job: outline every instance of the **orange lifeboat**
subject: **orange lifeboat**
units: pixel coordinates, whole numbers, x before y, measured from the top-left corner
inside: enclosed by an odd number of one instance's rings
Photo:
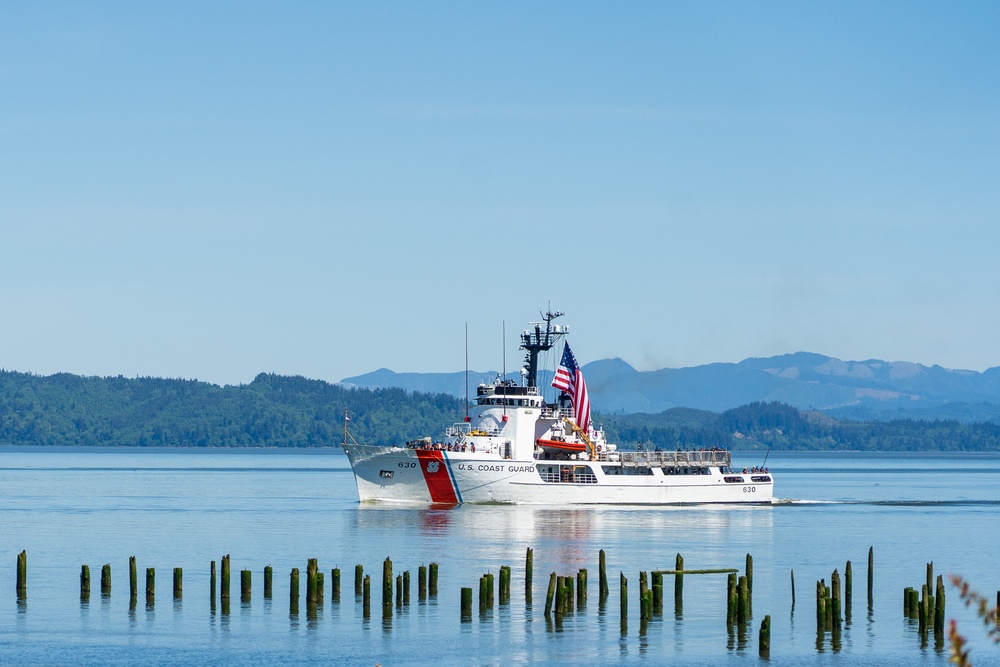
[[[560,440],[551,440],[538,438],[535,443],[542,448],[568,452],[584,452],[586,449],[586,444],[581,442],[568,442]]]

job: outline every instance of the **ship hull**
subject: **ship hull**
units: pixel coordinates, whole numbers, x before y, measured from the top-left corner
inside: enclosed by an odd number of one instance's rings
[[[699,469],[696,474],[669,474],[665,468],[655,466],[639,469],[608,461],[559,461],[506,459],[494,456],[426,449],[350,445],[346,448],[355,476],[360,500],[428,504],[491,503],[531,504],[641,504],[664,505],[702,504],[768,504],[773,499],[773,482],[769,474],[725,473],[717,467]]]

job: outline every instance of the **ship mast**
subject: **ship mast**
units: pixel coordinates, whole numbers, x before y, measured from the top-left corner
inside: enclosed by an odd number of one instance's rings
[[[545,325],[544,331],[541,323],[535,323],[534,330],[527,330],[522,333],[520,348],[527,352],[525,359],[526,379],[526,387],[537,387],[538,356],[540,352],[548,351],[554,344],[557,336],[566,331],[559,331],[559,327],[553,327],[552,321],[565,313],[550,310],[541,314]]]

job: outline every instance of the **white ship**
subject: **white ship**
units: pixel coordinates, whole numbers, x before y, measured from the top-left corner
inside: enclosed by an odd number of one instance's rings
[[[360,500],[453,505],[463,503],[566,504],[636,504],[669,505],[712,503],[769,504],[773,496],[773,475],[765,468],[732,470],[730,452],[723,448],[669,451],[624,451],[607,442],[602,428],[590,425],[590,408],[583,376],[567,343],[552,385],[561,391],[554,403],[547,403],[537,384],[539,354],[551,349],[568,331],[551,322],[563,313],[545,312],[542,321],[523,333],[520,346],[526,353],[522,384],[503,378],[480,386],[466,420],[447,428],[441,439],[426,438],[392,446],[365,446],[349,440],[345,422],[344,446],[355,476]]]

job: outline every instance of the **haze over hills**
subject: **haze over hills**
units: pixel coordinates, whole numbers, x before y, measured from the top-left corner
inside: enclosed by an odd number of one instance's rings
[[[804,410],[817,410],[842,419],[877,420],[905,418],[926,419],[953,419],[964,422],[1000,421],[1000,366],[983,371],[955,370],[909,362],[875,360],[846,361],[814,353],[801,352],[766,358],[752,358],[736,363],[718,363],[686,368],[638,371],[619,358],[595,361],[582,366],[595,411],[607,414],[656,413],[679,407],[720,412],[753,402],[777,401]],[[341,380],[343,384],[364,387],[397,387],[414,391],[444,392],[461,397],[465,392],[466,373],[396,373],[384,368],[374,372]],[[469,373],[471,394],[480,382],[496,377],[496,371]],[[548,387],[552,373],[540,373],[539,384]]]

